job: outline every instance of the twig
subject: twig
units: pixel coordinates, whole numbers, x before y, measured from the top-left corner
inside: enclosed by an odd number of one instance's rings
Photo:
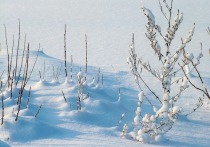
[[[103,87],[104,81],[104,75],[102,73],[101,78],[101,83]]]
[[[55,70],[53,65],[53,77],[56,81],[55,74]]]
[[[70,67],[71,65],[70,69],[71,75],[71,81],[73,77],[73,58],[71,54],[71,62]]]
[[[9,52],[8,46],[7,33],[6,26],[4,23],[5,34],[6,44],[7,52],[8,64],[7,62],[8,66],[8,74],[7,72],[8,76],[7,74],[8,78],[7,80],[8,84],[8,89],[10,85],[10,63],[9,59],[10,61]]]
[[[122,113],[121,117],[118,122],[117,127],[119,126],[126,114],[127,113]]]
[[[193,113],[203,105],[204,96],[203,99],[200,97],[199,96],[198,103],[196,105],[195,109],[194,107],[193,110],[189,113],[185,115],[187,116]]]
[[[18,104],[18,111],[16,115],[15,121],[17,121],[19,116],[20,108],[21,104]]]
[[[30,73],[27,79],[25,84],[27,84],[30,79],[34,69],[39,55],[40,49],[40,45],[39,43],[39,48],[36,56],[35,61],[32,68]]]
[[[13,96],[13,86],[14,78],[15,68],[13,71],[12,79],[10,87],[11,88],[10,91],[10,97],[12,100]]]
[[[41,75],[41,71],[39,69],[39,73],[40,81],[42,79]]]
[[[172,10],[173,4],[173,0],[171,0],[171,5],[169,11],[169,20],[168,21],[169,25],[168,23],[169,27],[168,28],[172,27],[171,26],[171,22]]]
[[[44,65],[43,74],[42,78],[45,79],[45,69],[46,71],[45,66],[45,62],[44,60]]]
[[[118,102],[120,102],[121,98],[121,89],[119,87],[118,94]]]
[[[85,73],[85,81],[87,78],[87,67],[88,63],[87,54],[88,56],[87,49],[87,35],[85,33],[85,38],[86,52],[86,60]]]
[[[18,78],[16,82],[16,86],[18,84],[20,77],[22,69],[24,56],[25,56],[26,44],[26,35],[25,33],[24,42],[24,48],[22,54],[21,64],[19,65],[21,65],[19,71]]]
[[[62,67],[62,63],[61,66],[57,67],[57,71],[56,78],[58,81],[61,71]]]
[[[23,80],[24,80],[24,84],[23,89],[24,89],[27,83],[28,79],[28,75],[29,63],[29,44],[28,42],[27,54],[26,55],[25,68],[25,76]]]
[[[65,24],[64,37],[64,58],[65,62],[64,60],[65,64],[65,75],[67,79],[67,69],[66,56],[66,24]]]
[[[64,93],[62,89],[62,91],[63,97],[66,103],[67,103],[67,101]]]
[[[97,84],[99,83],[100,73],[100,69],[99,67],[98,73]]]
[[[160,0],[159,0],[159,4],[161,11],[163,15],[166,19],[168,22],[168,19],[165,12],[164,11],[162,6]]]
[[[27,101],[26,108],[28,108],[30,99],[31,93],[31,87],[30,85],[29,94],[28,92],[28,97]]]
[[[15,72],[15,78],[16,80],[17,67],[18,60],[19,52],[20,38],[20,19],[19,21],[19,28],[18,39],[18,43],[16,55],[16,59]]]
[[[206,30],[209,35],[210,35],[210,28],[209,26]]]
[[[42,106],[41,104],[36,114],[35,115],[36,118],[38,114],[39,114],[42,107]]]
[[[202,89],[198,87],[194,84],[193,84],[189,78],[184,71],[183,67],[181,67],[184,74],[187,79],[192,86],[196,89],[203,92],[210,100],[210,97],[208,93],[209,92],[207,92]]]
[[[13,36],[13,40],[12,47],[12,51],[10,59],[10,73],[12,70],[12,64],[13,58],[14,46],[14,34]]]
[[[4,121],[4,97],[2,93],[2,118],[1,125],[3,125]]]
[[[158,98],[158,101],[162,104],[161,100],[160,100],[159,96],[157,96],[155,92],[152,90],[151,89],[144,80],[141,76],[139,72],[138,71],[136,76],[143,82],[143,83],[147,88],[156,98],[157,100]],[[143,90],[141,89],[140,89],[141,91]],[[150,102],[149,102],[150,104],[152,103]],[[137,67],[136,68],[137,70]],[[139,86],[140,86],[140,85],[139,84]]]

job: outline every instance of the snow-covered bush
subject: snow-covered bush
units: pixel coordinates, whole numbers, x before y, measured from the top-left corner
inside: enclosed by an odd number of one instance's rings
[[[87,84],[86,81],[86,76],[83,76],[82,72],[81,71],[77,74],[78,82],[78,96],[77,105],[77,109],[80,110],[82,109],[81,102],[89,97],[89,96],[88,92],[87,94],[84,93],[84,89]]]
[[[181,39],[181,45],[174,50],[174,46],[172,46],[172,42],[183,20],[183,13],[177,11],[176,16],[172,19],[173,15],[172,11],[173,5],[173,0],[168,1],[160,0],[159,3],[160,9],[162,13],[166,20],[167,26],[166,33],[163,32],[161,26],[156,24],[155,17],[152,12],[148,9],[144,7],[142,8],[143,12],[147,19],[146,28],[146,36],[150,42],[150,46],[154,51],[157,58],[155,58],[161,65],[160,69],[155,69],[149,62],[145,62],[142,58],[138,58],[135,50],[134,39],[134,34],[133,37],[132,43],[130,46],[130,56],[128,59],[128,63],[130,67],[131,71],[140,90],[138,105],[134,119],[134,130],[130,133],[131,137],[138,141],[143,142],[147,142],[160,141],[164,134],[172,128],[178,117],[181,112],[181,107],[176,103],[180,98],[183,92],[190,86],[191,86],[198,90],[203,92],[204,95],[210,98],[206,87],[201,87],[201,88],[193,83],[190,77],[190,74],[194,69],[197,74],[202,84],[203,84],[203,81],[199,71],[197,68],[203,55],[202,51],[195,59],[193,54],[186,51],[187,44],[191,41],[194,34],[195,24],[193,26],[188,35],[183,39]],[[159,81],[160,85],[157,85],[157,91],[152,90],[152,89],[144,79],[142,76],[142,71],[143,69],[150,74]],[[148,112],[144,114],[141,113],[141,109],[142,104],[145,100],[149,102],[153,108],[154,113]],[[148,94],[143,93],[143,86],[147,88],[149,92]],[[162,90],[161,96],[158,96],[157,92],[159,92],[161,88]],[[152,98],[155,98],[156,100],[154,104],[152,104]],[[181,77],[176,77],[177,74],[182,75]],[[201,46],[201,52],[202,50],[202,44]],[[192,66],[192,69],[188,68]],[[174,91],[178,89],[178,92]],[[201,102],[203,100],[199,98]],[[161,41],[158,39],[162,39]]]

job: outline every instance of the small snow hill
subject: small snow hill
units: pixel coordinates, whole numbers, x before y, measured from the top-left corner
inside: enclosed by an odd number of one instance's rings
[[[6,87],[2,91],[4,107],[4,124],[0,126],[1,138],[0,146],[41,146],[45,145],[52,146],[137,146],[141,145],[146,146],[209,146],[210,142],[210,119],[206,117],[210,112],[207,104],[196,112],[188,117],[181,115],[179,120],[172,130],[168,132],[166,136],[169,140],[156,144],[141,144],[129,138],[124,138],[120,137],[123,125],[127,123],[131,131],[135,111],[137,106],[137,97],[138,93],[132,75],[128,72],[116,72],[100,69],[96,67],[88,66],[88,72],[87,77],[84,73],[85,65],[73,64],[71,74],[70,69],[71,64],[68,61],[68,77],[65,78],[64,61],[48,56],[44,52],[40,52],[36,65],[30,80],[27,85],[23,94],[18,120],[15,121],[18,111],[18,107],[17,102],[20,89],[19,85],[14,85],[12,91],[13,95],[11,98],[11,90]],[[33,51],[29,53],[30,60],[29,72],[31,71],[38,52]],[[7,54],[2,51],[0,60],[2,67],[7,67]],[[193,105],[193,102],[189,102],[190,96],[182,100],[183,106]],[[143,112],[152,110],[151,106],[147,103],[143,103]],[[78,84],[78,77],[87,79],[83,86]],[[2,81],[7,82],[7,77],[5,72],[2,77]],[[151,76],[145,75],[146,82],[151,80]],[[156,88],[156,81],[153,82],[152,88]],[[209,85],[209,78],[205,78],[205,82]],[[78,101],[79,95],[82,99],[80,104]],[[1,68],[1,72],[8,70]],[[185,109],[186,112],[190,111],[190,106],[189,109]],[[192,95],[197,94],[192,91]],[[81,106],[81,110],[77,109]]]

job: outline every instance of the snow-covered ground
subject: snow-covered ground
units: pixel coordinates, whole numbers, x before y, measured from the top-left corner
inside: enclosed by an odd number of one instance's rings
[[[77,85],[76,87],[77,79],[76,74],[79,70],[80,66],[75,64],[73,68],[74,73],[73,77],[73,81],[66,82],[64,75],[64,69],[62,68],[60,77],[58,83],[53,80],[51,65],[60,65],[62,61],[48,56],[42,52],[40,52],[37,67],[32,78],[27,87],[23,97],[21,110],[18,121],[15,123],[15,118],[17,111],[17,99],[14,94],[13,99],[9,99],[9,91],[3,94],[8,98],[4,100],[5,110],[5,123],[0,128],[1,133],[2,147],[6,143],[12,146],[41,146],[45,145],[50,146],[131,146],[139,146],[139,143],[128,138],[122,138],[120,136],[124,123],[128,123],[129,127],[132,128],[132,122],[137,104],[137,97],[138,91],[136,91],[132,76],[126,72],[112,72],[103,70],[104,80],[103,86],[97,86],[96,81],[93,85],[92,78],[93,77],[97,78],[97,74],[98,69],[94,67],[89,67],[88,82],[84,93],[89,93],[90,97],[82,102],[82,112],[77,111]],[[204,107],[195,113],[187,118],[181,115],[180,119],[170,132],[165,135],[168,140],[161,143],[155,144],[142,144],[146,146],[208,146],[210,142],[209,141],[210,129],[209,131],[210,118],[206,117],[210,112],[209,108]],[[191,93],[182,100],[184,111],[184,115],[191,111],[195,104],[196,100],[191,99],[190,95],[194,95],[197,93]],[[42,62],[45,62],[46,70],[45,76],[46,80],[39,81],[38,70],[43,71],[44,66]],[[6,56],[5,52],[1,52],[1,64],[6,66]],[[28,109],[26,108],[26,104],[28,97],[28,90],[31,85],[31,95]],[[36,56],[37,52],[35,51],[30,54],[32,62]],[[146,103],[144,106],[144,111],[151,109],[150,105]],[[42,106],[40,112],[36,118],[34,117],[38,110],[41,104]],[[118,125],[120,118],[124,112],[125,116],[120,124]],[[67,104],[63,98],[62,91],[64,92],[67,102]],[[14,87],[13,92],[17,94],[18,89]],[[121,90],[120,101],[118,94],[119,88]],[[145,77],[148,82],[151,78],[150,75],[149,77]],[[156,87],[156,83],[154,80],[152,87]],[[206,81],[210,82],[207,78]],[[100,83],[102,82],[100,78]]]
[[[39,42],[43,51],[39,53],[39,57],[34,71],[24,94],[19,119],[15,123],[15,117],[17,109],[17,97],[10,99],[9,92],[5,92],[5,121],[4,125],[0,126],[0,146],[47,146],[160,146],[210,146],[210,116],[210,106],[206,100],[204,106],[188,117],[181,116],[177,123],[166,135],[167,140],[163,142],[155,144],[142,144],[131,139],[120,137],[123,125],[126,123],[132,128],[132,122],[137,104],[137,98],[138,92],[132,76],[128,71],[129,67],[126,63],[126,59],[129,55],[128,50],[128,46],[131,41],[131,34],[135,32],[135,40],[137,52],[146,59],[153,58],[153,53],[149,55],[149,43],[145,36],[145,24],[146,20],[140,7],[144,5],[154,11],[157,23],[164,26],[163,21],[164,19],[158,7],[158,3],[151,0],[146,0],[142,1],[136,0],[131,1],[127,0],[5,0],[0,0],[0,41],[1,45],[0,60],[1,66],[0,73],[7,70],[7,58],[3,23],[7,28],[9,44],[12,44],[12,36],[14,33],[16,41],[18,36],[18,19],[21,19],[21,50],[23,46],[24,34],[27,33],[27,42],[30,42],[30,71],[37,53]],[[181,12],[184,12],[184,20],[180,28],[177,38],[174,42],[174,46],[178,46],[181,36],[185,37],[196,22],[196,29],[192,43],[186,48],[198,54],[201,41],[203,44],[203,52],[204,56],[203,61],[200,67],[201,73],[204,77],[207,87],[210,87],[210,56],[208,53],[210,37],[205,30],[209,25],[209,13],[210,1],[206,0],[199,1],[187,0],[176,0],[174,3],[174,9],[179,8]],[[77,112],[77,74],[81,67],[84,72],[85,64],[85,33],[88,37],[88,81],[84,92],[91,96],[82,103],[82,112]],[[67,24],[67,53],[68,67],[70,67],[70,56],[73,55],[74,62],[73,69],[73,81],[66,81],[64,74],[63,49],[63,42],[64,24]],[[183,108],[183,113],[186,114],[194,108],[197,99],[191,99],[198,93],[192,89],[188,89],[189,94],[184,97],[181,101]],[[58,81],[53,81],[53,65],[55,70],[61,66],[62,65],[60,76]],[[44,68],[45,63],[45,76],[44,80],[39,80],[39,71],[43,72]],[[26,106],[30,85],[32,90],[28,109]],[[157,81],[152,81],[150,86],[158,90]],[[100,66],[101,70],[99,85],[97,85],[98,69]],[[152,109],[148,103],[143,105],[144,111]],[[151,76],[145,75],[144,77],[146,81],[151,81]],[[121,123],[118,125],[120,118],[123,113],[126,113]],[[19,89],[14,87],[13,91],[17,94]],[[34,117],[41,105],[40,113]],[[67,102],[67,104],[61,92],[64,92]],[[102,72],[103,73],[103,87],[101,81]],[[119,88],[121,92],[120,100],[118,94]],[[95,76],[95,83],[91,80]],[[17,40],[14,45],[17,46]],[[5,81],[6,74],[3,78]]]

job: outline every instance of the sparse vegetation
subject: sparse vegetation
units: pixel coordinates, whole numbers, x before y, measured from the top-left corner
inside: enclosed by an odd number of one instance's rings
[[[30,145],[63,145],[65,139],[66,146],[71,145],[85,144],[96,146],[112,145],[123,146],[134,146],[139,144],[133,140],[143,143],[157,143],[161,146],[161,142],[167,132],[171,131],[173,132],[166,135],[170,139],[163,143],[170,146],[177,142],[179,146],[195,145],[190,143],[182,142],[183,138],[187,136],[187,142],[191,141],[198,142],[196,145],[204,146],[209,144],[208,135],[209,130],[207,126],[210,121],[206,116],[210,107],[208,87],[210,82],[209,73],[204,73],[199,69],[205,46],[200,45],[199,54],[195,56],[187,46],[192,40],[197,23],[192,24],[192,28],[186,36],[180,39],[177,34],[180,30],[181,24],[183,20],[183,14],[180,10],[174,11],[174,0],[158,0],[159,3],[160,13],[165,21],[164,26],[161,19],[160,25],[157,24],[159,17],[159,13],[157,19],[151,10],[145,7],[142,8],[143,13],[146,17],[146,37],[152,50],[150,53],[147,49],[146,54],[154,53],[154,58],[149,57],[149,61],[144,60],[147,55],[138,58],[137,52],[137,36],[132,35],[132,40],[130,46],[128,62],[132,75],[125,71],[119,71],[110,72],[104,60],[115,60],[110,58],[103,59],[104,64],[96,63],[101,67],[91,67],[92,62],[97,62],[101,59],[94,60],[91,58],[104,53],[102,52],[96,52],[92,46],[96,42],[100,44],[96,48],[104,48],[100,41],[104,42],[104,38],[96,38],[99,40],[94,40],[94,35],[90,33],[88,36],[82,30],[82,34],[75,35],[73,30],[70,34],[72,43],[68,42],[68,36],[67,25],[65,24],[63,33],[62,29],[58,40],[54,41],[53,37],[46,41],[41,39],[42,43],[50,42],[57,50],[49,50],[57,53],[55,58],[48,56],[39,45],[37,51],[34,50],[34,44],[28,40],[34,40],[21,35],[23,30],[19,19],[18,24],[17,36],[9,33],[5,24],[4,28],[5,43],[0,42],[0,52],[1,56],[0,61],[1,68],[0,83],[1,109],[0,117],[1,121],[0,130],[0,146],[3,146],[1,140],[13,146]],[[196,132],[200,138],[188,138],[191,134],[191,128],[200,128],[192,132]],[[117,38],[112,42],[119,45],[128,38],[121,42],[121,38]],[[110,66],[121,68],[124,61],[120,61],[120,65],[112,65]],[[75,55],[73,60],[74,50],[79,51],[80,48],[79,57]],[[97,30],[99,34],[105,35],[96,27],[90,26]],[[110,49],[115,52],[116,47],[109,45]],[[77,63],[81,55],[82,66]],[[117,54],[116,61],[121,59],[121,55]],[[57,54],[62,48],[60,60]],[[59,39],[61,40],[61,47],[57,46]],[[79,28],[76,20],[73,25]],[[209,35],[210,33],[209,26],[206,30]],[[141,41],[140,47],[145,47]],[[115,20],[111,23],[115,27]],[[130,80],[134,77],[135,83]],[[184,131],[183,136],[178,136]],[[118,28],[116,34],[122,28]],[[151,60],[155,60],[155,66]],[[77,38],[80,35],[83,39]],[[44,31],[42,35],[47,35]],[[190,120],[195,118],[195,122]],[[177,120],[180,122],[176,126]],[[206,78],[201,75],[205,74]],[[177,135],[174,137],[170,134]],[[205,105],[205,109],[201,106]],[[81,46],[74,46],[78,44]],[[96,141],[98,138],[100,142]]]

